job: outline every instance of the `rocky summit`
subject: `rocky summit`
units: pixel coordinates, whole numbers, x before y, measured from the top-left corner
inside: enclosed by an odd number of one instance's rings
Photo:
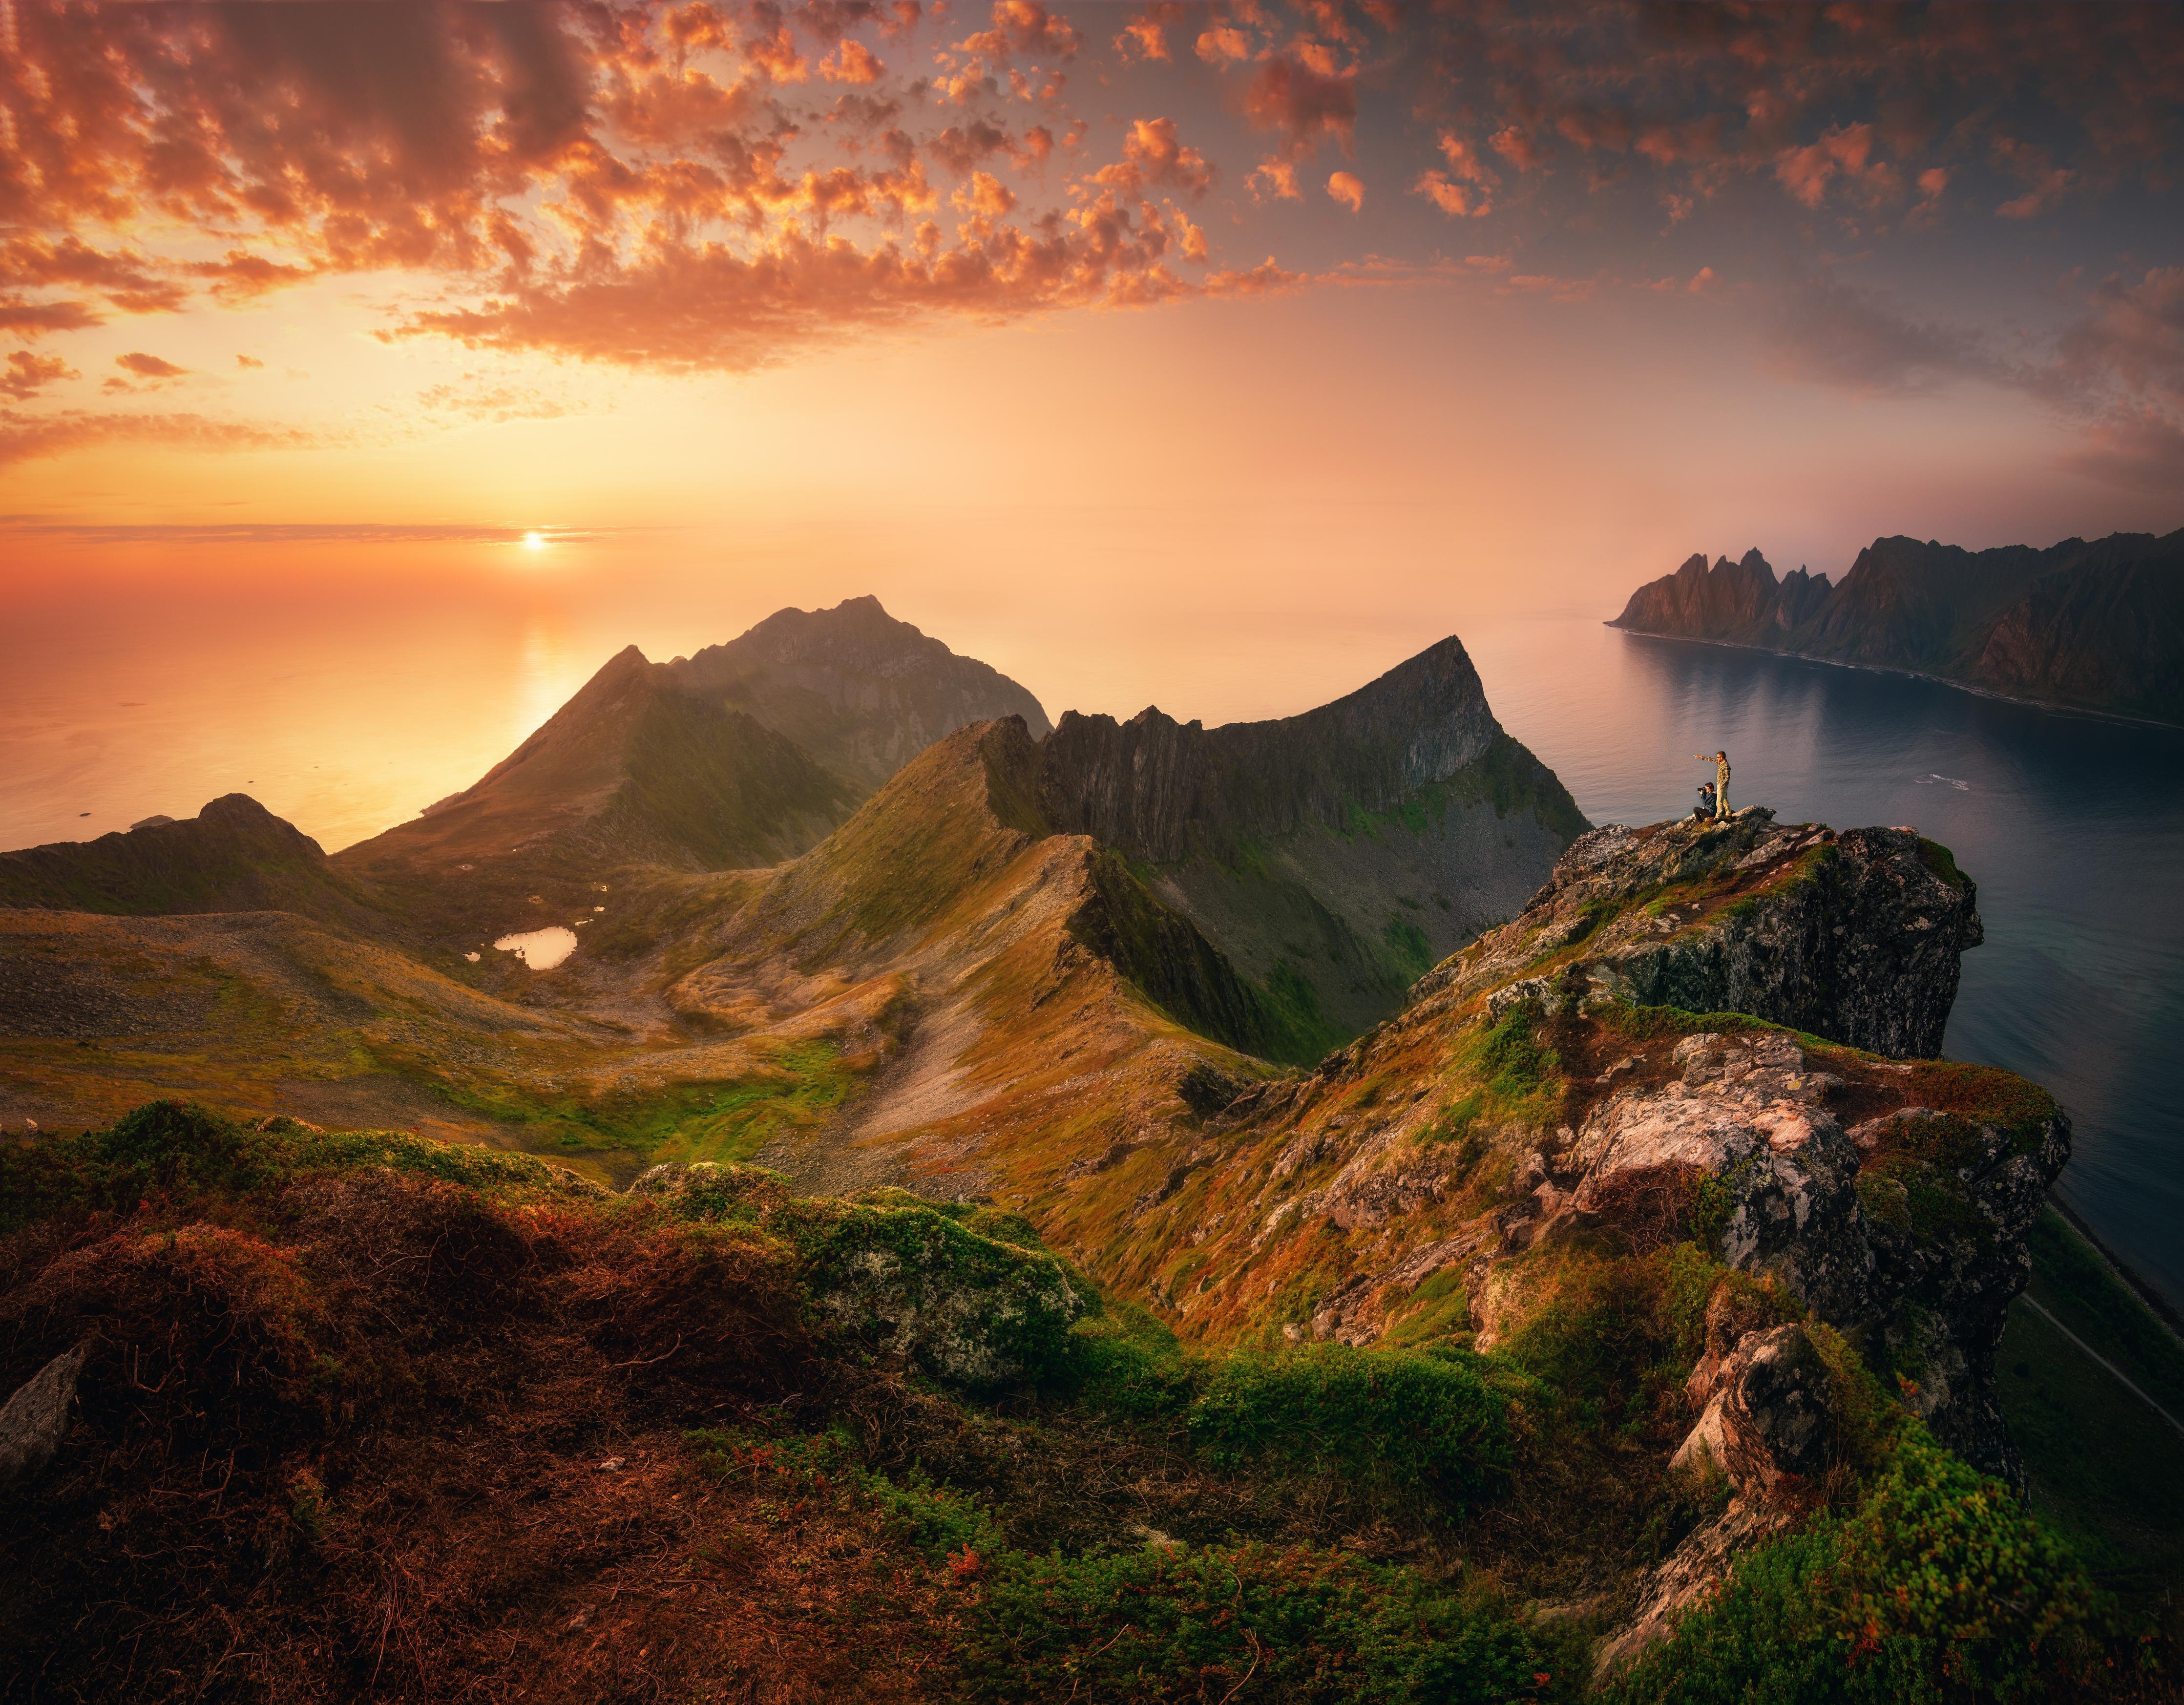
[[[2068,1117],[2034,1084],[1939,1056],[1965,953],[1983,939],[1975,882],[1915,829],[1733,818],[1595,827],[1496,719],[1453,638],[1318,710],[1232,727],[1067,715],[1050,730],[1019,688],[861,602],[776,617],[730,646],[664,667],[627,651],[476,788],[337,861],[247,800],[215,801],[198,820],[0,859],[0,1557],[23,1589],[0,1605],[0,1686],[26,1697],[1401,1700],[1451,1702],[2166,1697],[2167,1635],[2109,1600],[2042,1513],[2048,1437],[2011,1397],[2018,1298],[2037,1259],[2097,1262],[2047,1206],[2071,1151]],[[2109,1293],[2086,1332],[2159,1332]]]

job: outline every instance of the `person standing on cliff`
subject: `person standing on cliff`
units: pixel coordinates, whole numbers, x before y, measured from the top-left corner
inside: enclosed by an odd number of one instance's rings
[[[1730,814],[1729,800],[1730,772],[1730,765],[1724,750],[1718,750],[1712,761],[1717,765],[1717,772],[1713,815],[1717,820],[1726,819]],[[1703,753],[1694,755],[1696,760],[1702,762],[1709,761]]]

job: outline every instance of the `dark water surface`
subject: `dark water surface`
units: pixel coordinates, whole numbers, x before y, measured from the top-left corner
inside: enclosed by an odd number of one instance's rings
[[[2005,1067],[2047,1085],[2073,1116],[2076,1149],[2059,1188],[2103,1238],[2174,1302],[2184,1307],[2184,731],[2136,727],[1989,699],[1919,679],[1615,632],[1589,618],[1513,621],[1464,635],[1502,724],[1557,771],[1593,822],[1646,822],[1686,811],[1710,768],[1690,755],[1725,747],[1733,762],[1732,805],[1769,804],[1785,820],[1820,820],[1841,827],[1907,824],[1948,845],[1977,886],[1986,944],[1968,954],[1945,1048],[1951,1057]]]

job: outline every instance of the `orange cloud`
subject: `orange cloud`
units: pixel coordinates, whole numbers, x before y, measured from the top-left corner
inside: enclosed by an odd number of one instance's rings
[[[1541,164],[1545,157],[1524,126],[1512,123],[1494,133],[1489,139],[1490,147],[1519,170],[1529,170]]]
[[[1298,169],[1294,162],[1275,156],[1268,156],[1262,159],[1246,181],[1256,198],[1300,201],[1302,193],[1298,182]]]
[[[18,401],[28,399],[45,386],[64,378],[76,378],[81,376],[58,356],[40,355],[24,348],[9,353],[4,370],[0,370],[0,391]]]
[[[982,170],[973,174],[968,185],[956,191],[952,199],[959,209],[991,219],[1005,216],[1017,206],[1018,198],[994,176]]]
[[[1113,45],[1126,60],[1134,56],[1141,59],[1167,61],[1170,57],[1165,24],[1150,16],[1134,18],[1126,23],[1121,34],[1115,37]]]
[[[234,450],[299,447],[312,442],[308,435],[296,431],[189,414],[105,413],[71,410],[58,414],[28,415],[0,409],[0,465],[58,454],[97,444],[112,443],[160,443],[204,449]]]
[[[1070,20],[1034,0],[1000,0],[925,83],[888,73],[867,41],[900,42],[929,17],[913,0],[727,0],[645,8],[610,0],[588,7],[19,7],[0,92],[16,141],[0,154],[0,327],[42,341],[113,320],[342,276],[382,275],[392,336],[432,335],[667,367],[757,365],[812,341],[926,314],[991,314],[1160,300],[1195,288],[1172,270],[1185,260],[1240,280],[1175,204],[1204,195],[1228,146],[1257,202],[1303,201],[1303,168],[1326,143],[1354,147],[1362,78],[1438,138],[1390,181],[1455,218],[1517,211],[1503,186],[1524,173],[1524,198],[1602,192],[1635,179],[1648,215],[1692,222],[1734,174],[1780,184],[1798,208],[1906,199],[1900,162],[1932,159],[1906,219],[1928,219],[1989,171],[2011,178],[1997,211],[2023,219],[2134,171],[2156,177],[2176,159],[2184,70],[2173,14],[2105,8],[1585,8],[1563,11],[1297,0],[1279,25],[1271,6],[1141,4],[1115,39],[1126,62],[1174,56],[1162,81],[1218,78],[1250,135],[1208,129],[1186,147],[1170,119],[1132,119],[1111,164],[1077,166],[1089,120],[1066,106],[1055,63],[1083,51]],[[982,227],[950,241],[930,215],[956,188]],[[2004,109],[2016,128],[1980,159],[1962,152]],[[1056,103],[1029,129],[996,115],[1010,98]],[[2005,105],[2036,71],[2047,116]],[[1051,187],[1034,180],[1058,148],[1072,170]],[[1529,287],[1568,289],[1542,259]]]
[[[1831,128],[1812,144],[1784,151],[1776,160],[1775,175],[1797,200],[1808,208],[1818,208],[1831,184],[1839,181],[1863,187],[1869,202],[1892,192],[1900,187],[1900,177],[1892,166],[1870,158],[1875,139],[1874,125],[1864,122]]]
[[[819,64],[820,76],[831,82],[864,86],[876,82],[885,70],[883,64],[872,51],[861,42],[844,39]]]
[[[1347,207],[1354,213],[1361,210],[1366,189],[1362,181],[1351,172],[1338,170],[1331,175],[1325,187],[1330,198]]]
[[[1490,189],[1500,182],[1499,175],[1482,161],[1474,146],[1452,131],[1443,131],[1438,142],[1448,170],[1428,170],[1414,184],[1412,192],[1427,198],[1450,216],[1481,216],[1491,211]]]
[[[1354,137],[1357,103],[1353,77],[1324,75],[1284,53],[1268,57],[1255,75],[1243,100],[1245,115],[1256,127],[1284,132],[1294,158],[1310,153],[1324,140],[1333,138],[1348,148]]]
[[[1220,25],[1202,32],[1197,39],[1195,50],[1198,57],[1210,64],[1219,65],[1250,59],[1255,53],[1250,38],[1234,26]]]
[[[992,61],[1005,62],[1014,55],[1050,54],[1066,59],[1074,55],[1082,42],[1077,31],[1064,20],[1053,15],[1037,0],[995,0],[989,14],[991,27],[961,42],[960,50]]]
[[[2004,135],[1995,138],[1991,154],[1996,165],[2029,184],[2028,191],[1998,205],[1995,210],[1998,216],[2015,220],[2027,219],[2053,209],[2078,180],[2076,172],[2057,166],[2046,149]]]
[[[184,376],[188,371],[158,357],[142,352],[131,352],[115,358],[114,365],[129,373],[146,380],[165,381]]]
[[[789,27],[784,23],[772,33],[740,44],[744,59],[772,81],[789,84],[802,83],[809,75],[809,64],[797,51]]]
[[[1199,151],[1180,142],[1173,119],[1135,119],[1124,142],[1124,158],[1141,172],[1145,181],[1178,189],[1195,197],[1202,195],[1211,182],[1213,171]]]
[[[31,303],[15,297],[0,295],[0,329],[32,337],[48,332],[86,329],[103,323],[102,318],[81,302],[67,300]]]

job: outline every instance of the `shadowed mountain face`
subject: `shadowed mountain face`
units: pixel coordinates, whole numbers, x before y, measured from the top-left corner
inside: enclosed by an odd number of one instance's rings
[[[462,862],[483,863],[527,854],[596,866],[652,861],[689,869],[771,864],[812,844],[855,806],[858,793],[788,740],[750,716],[681,692],[668,672],[630,646],[610,660],[574,698],[476,785],[413,821],[341,853],[343,865],[378,877]]]
[[[1451,637],[1340,700],[1292,718],[1206,729],[1148,709],[1128,722],[1068,712],[1042,749],[1038,785],[1041,809],[1058,828],[1089,834],[1149,868],[1154,891],[1200,926],[1260,989],[1302,1054],[1348,1037],[1395,1009],[1407,984],[1449,950],[1519,909],[1585,822],[1554,775],[1500,728],[1462,644]]]
[[[343,866],[404,891],[404,905],[437,919],[446,909],[435,885],[468,874],[471,889],[490,890],[497,874],[548,896],[537,905],[568,905],[597,878],[627,864],[712,871],[769,866],[809,849],[839,824],[904,762],[953,729],[1001,715],[1028,715],[1043,731],[1045,717],[1029,693],[983,664],[956,655],[866,597],[822,611],[782,610],[732,643],[667,665],[649,663],[633,645],[616,655],[557,714],[477,783],[408,822],[338,855]],[[528,925],[529,914],[502,907],[501,922]]]
[[[1801,569],[1780,580],[1756,549],[1735,564],[1694,554],[1675,573],[1639,588],[1613,625],[1631,631],[1788,651],[1821,660],[1928,674],[1992,692],[2166,722],[2184,722],[2184,531],[2168,535],[2117,534],[2090,543],[2073,538],[2044,549],[2014,545],[1977,553],[1901,537],[1880,538],[1864,550],[1839,587]]]
[[[943,643],[887,615],[877,599],[867,595],[822,611],[783,610],[736,639],[667,666],[668,677],[687,693],[752,716],[866,794],[933,743],[967,724],[1011,716],[1022,716],[1034,738],[1048,733],[1048,719],[1034,695],[987,664],[954,654]]]
[[[192,820],[149,824],[85,843],[60,843],[0,854],[0,905],[108,914],[198,914],[281,910],[328,920],[369,925],[375,921],[353,885],[335,873],[318,844],[242,794],[213,800]]]

